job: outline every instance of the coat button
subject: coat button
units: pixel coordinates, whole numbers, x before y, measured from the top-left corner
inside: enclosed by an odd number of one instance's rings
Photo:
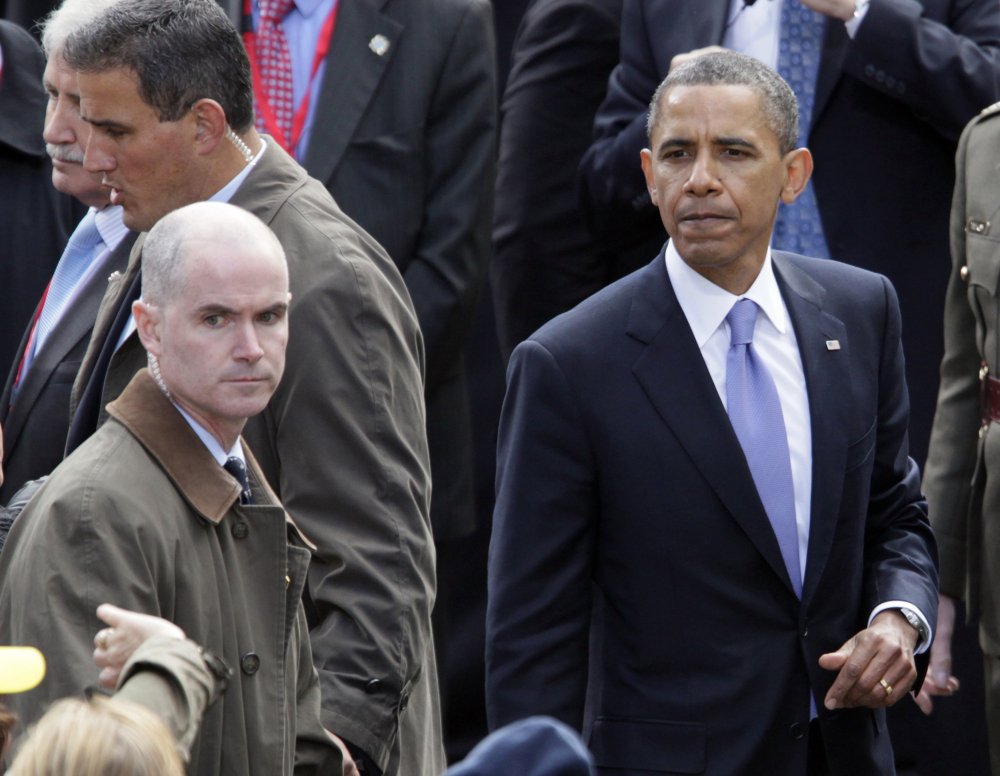
[[[960,270],[960,276],[963,281],[967,281],[969,272],[968,266],[963,266]]]
[[[868,77],[874,77],[875,73],[875,67],[870,64],[865,67],[865,75]]]
[[[802,738],[804,734],[802,725],[799,723],[793,723],[789,730],[790,737],[793,739],[798,740]]]
[[[248,526],[246,522],[242,521],[239,521],[234,523],[231,529],[232,535],[237,539],[244,539],[248,534]]]
[[[254,653],[248,653],[241,658],[241,667],[244,673],[248,675],[254,675],[259,670],[260,664],[260,658]]]
[[[896,82],[894,77],[888,76],[885,81],[885,84],[888,89],[894,89]]]
[[[382,684],[380,680],[376,679],[372,679],[365,685],[365,692],[368,694],[375,694],[381,690]]]
[[[885,72],[881,70],[877,70],[875,77],[875,80],[879,83],[885,82],[886,76]]]
[[[399,707],[399,711],[401,712],[405,711],[408,705],[409,693],[404,693],[401,697]]]

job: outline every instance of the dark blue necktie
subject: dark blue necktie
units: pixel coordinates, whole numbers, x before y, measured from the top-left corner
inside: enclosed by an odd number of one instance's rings
[[[802,583],[793,484],[788,443],[779,397],[772,375],[753,347],[753,334],[759,308],[756,303],[748,299],[742,299],[735,304],[726,318],[731,330],[731,342],[727,357],[726,385],[728,414],[746,458],[756,487],[776,537],[796,595],[801,599]]]
[[[799,146],[807,146],[815,100],[815,92],[826,21],[826,16],[803,6],[798,0],[784,0],[781,13],[778,72],[790,85],[799,103]],[[792,205],[780,203],[772,241],[774,248],[820,258],[830,258],[823,230],[812,180]]]
[[[241,488],[240,503],[245,505],[249,504],[253,504],[252,494],[249,483],[247,471],[243,461],[234,456],[228,458],[223,467],[239,482]]]

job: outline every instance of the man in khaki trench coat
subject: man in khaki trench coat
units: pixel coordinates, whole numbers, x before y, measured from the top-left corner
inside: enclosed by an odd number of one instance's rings
[[[257,215],[275,232],[287,255],[293,299],[286,374],[265,411],[248,422],[245,432],[267,479],[301,530],[316,545],[304,594],[314,657],[322,689],[322,720],[326,728],[344,740],[371,776],[437,776],[445,767],[430,616],[435,591],[434,552],[429,516],[430,481],[423,395],[424,352],[418,322],[402,277],[382,248],[340,210],[321,183],[313,179],[274,142],[254,131],[250,65],[241,40],[215,0],[124,0],[70,37],[63,50],[67,62],[78,71],[82,117],[93,125],[84,166],[103,175],[130,228],[144,232],[173,209],[202,199],[226,200]],[[74,391],[76,413],[70,435],[70,450],[104,420],[105,410],[146,361],[126,318],[137,291],[143,255],[139,242],[124,273],[111,278]]]
[[[247,418],[264,409],[283,374],[288,331],[288,273],[280,243],[257,218],[231,205],[211,203],[180,209],[162,221],[149,235],[142,300],[133,307],[148,364],[109,408],[111,419],[59,466],[16,521],[0,558],[0,643],[38,647],[47,658],[48,674],[39,687],[9,700],[25,725],[37,720],[50,702],[99,682],[92,649],[101,626],[95,610],[103,602],[172,620],[190,639],[225,661],[235,673],[221,701],[207,711],[191,753],[189,773],[208,776],[225,772],[262,776],[306,773],[336,776],[343,770],[340,748],[319,723],[320,683],[312,661],[302,597],[311,547],[281,507],[240,435]]]
[[[945,315],[945,354],[941,368],[941,384],[923,485],[929,504],[929,516],[939,546],[941,603],[928,674],[919,702],[928,709],[927,694],[949,694],[957,688],[957,682],[950,674],[950,640],[955,616],[954,599],[965,599],[970,618],[978,618],[980,645],[984,653],[987,716],[992,773],[1000,776],[1000,427],[993,424],[1000,419],[1000,268],[1000,188],[996,179],[1000,158],[1000,102],[986,109],[965,128],[958,147],[956,184],[951,217],[952,273],[947,291]]]

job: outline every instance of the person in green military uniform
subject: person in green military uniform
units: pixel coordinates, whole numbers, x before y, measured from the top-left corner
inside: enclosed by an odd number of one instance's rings
[[[951,674],[951,638],[955,617],[955,600],[965,599],[969,619],[979,619],[979,641],[984,654],[987,718],[992,773],[1000,776],[1000,561],[1000,424],[1000,363],[1000,186],[996,175],[1000,157],[1000,102],[987,108],[964,129],[956,156],[957,173],[950,225],[953,268],[947,292],[945,314],[945,353],[941,367],[941,382],[923,485],[930,507],[930,519],[938,541],[940,560],[940,607],[928,674],[918,702],[925,711],[930,710],[930,695],[948,695],[958,688],[958,682]]]

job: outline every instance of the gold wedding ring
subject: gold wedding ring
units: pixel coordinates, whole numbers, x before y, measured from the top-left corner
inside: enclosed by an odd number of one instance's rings
[[[97,646],[102,650],[107,650],[107,635],[106,630],[101,630],[97,636]]]
[[[893,690],[892,686],[888,684],[884,678],[880,679],[880,683],[883,687],[888,697],[892,694]]]

